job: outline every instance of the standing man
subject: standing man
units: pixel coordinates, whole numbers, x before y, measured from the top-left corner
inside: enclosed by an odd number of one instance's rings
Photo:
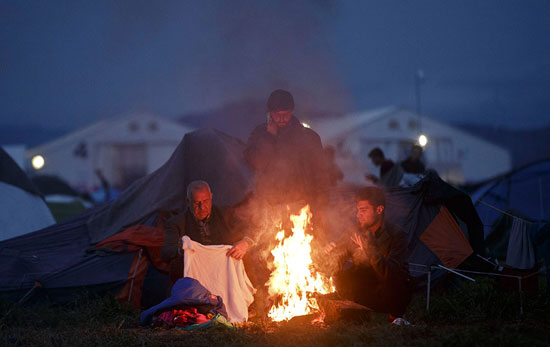
[[[317,236],[323,232],[324,219],[321,211],[328,201],[329,189],[328,171],[320,137],[316,132],[303,126],[294,115],[294,98],[288,91],[279,89],[272,92],[267,101],[267,120],[255,128],[249,137],[244,154],[244,158],[249,167],[254,171],[256,188],[252,197],[244,208],[250,214],[246,221],[249,236],[253,236],[256,245],[251,255],[253,267],[250,278],[258,290],[256,294],[256,313],[262,317],[266,308],[267,292],[265,286],[270,274],[267,264],[267,256],[275,239],[276,226],[282,223],[286,230],[290,223],[289,214],[298,213],[300,208],[309,203],[313,216],[313,222]]]
[[[404,322],[402,317],[411,299],[407,259],[408,255],[408,245],[406,233],[399,227],[389,223],[384,219],[385,201],[384,191],[377,187],[366,187],[357,192],[355,199],[357,212],[356,216],[358,223],[348,230],[338,242],[327,245],[325,251],[329,254],[333,254],[337,260],[341,270],[336,275],[336,288],[338,293],[346,298],[368,307],[377,312],[390,314],[390,319],[398,324]]]
[[[261,199],[265,199],[270,205],[286,204],[301,201],[310,205],[314,211],[324,206],[328,200],[328,176],[322,144],[319,135],[311,129],[304,127],[294,115],[294,100],[292,95],[287,91],[279,89],[272,92],[268,99],[267,106],[267,121],[256,127],[249,137],[244,154],[245,161],[255,173],[256,185],[256,193]]]
[[[389,159],[386,159],[384,153],[380,148],[376,147],[370,151],[368,155],[374,165],[380,167],[380,173],[378,178],[374,175],[370,174],[365,175],[366,179],[371,181],[376,184],[383,186],[390,187],[399,185],[399,183],[403,175],[403,171],[400,167],[396,167],[393,161]]]
[[[212,199],[213,195],[207,182],[198,180],[191,182],[187,188],[187,208],[184,212],[174,216],[166,221],[166,232],[164,245],[161,251],[161,255],[164,261],[169,264],[169,273],[172,284],[183,276],[183,255],[181,250],[182,244],[182,238],[185,234],[194,241],[198,242],[204,245],[233,245],[233,248],[228,251],[227,255],[239,259],[243,258],[251,244],[251,240],[237,233],[231,231],[228,227],[222,213],[218,207],[212,204]]]

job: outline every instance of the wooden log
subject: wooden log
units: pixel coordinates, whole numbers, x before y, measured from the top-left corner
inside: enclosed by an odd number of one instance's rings
[[[319,297],[317,300],[320,308],[325,315],[324,322],[328,324],[338,321],[355,322],[363,322],[371,320],[372,310],[366,307],[351,301],[342,299],[335,299],[328,297]]]

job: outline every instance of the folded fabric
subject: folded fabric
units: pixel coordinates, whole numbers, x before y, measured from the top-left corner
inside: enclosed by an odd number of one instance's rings
[[[223,300],[220,296],[214,295],[209,291],[198,281],[192,278],[184,277],[175,282],[171,292],[171,296],[160,303],[142,312],[140,316],[140,320],[141,324],[145,325],[149,324],[154,315],[158,312],[164,311],[177,306],[201,306],[206,305],[210,307],[210,312],[214,314],[219,313],[226,317],[227,317],[227,312],[224,305]]]

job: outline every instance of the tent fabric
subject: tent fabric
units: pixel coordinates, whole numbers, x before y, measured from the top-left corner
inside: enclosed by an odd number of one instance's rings
[[[0,146],[0,182],[3,182],[9,185],[17,187],[29,193],[37,196],[41,196],[40,192],[35,185],[31,182],[23,171],[5,150]]]
[[[182,248],[184,251],[184,277],[189,277],[197,279],[200,282],[212,293],[221,297],[224,301],[228,314],[227,318],[232,323],[246,322],[248,318],[248,307],[253,301],[253,295],[255,291],[246,273],[242,260],[237,260],[226,255],[227,251],[233,246],[225,245],[220,245],[206,246],[192,240],[187,236],[182,237]]]
[[[10,185],[4,182],[0,182],[0,241],[22,235],[52,225],[55,221],[51,213],[43,199],[39,196],[30,193],[16,186]]]
[[[140,322],[144,325],[148,324],[156,313],[177,306],[208,306],[208,309],[213,313],[219,313],[226,317],[228,317],[222,297],[211,294],[198,280],[188,277],[184,277],[175,282],[169,297],[160,303],[144,311],[140,315]]]
[[[535,265],[535,250],[534,245],[531,239],[531,234],[532,224],[518,218],[514,218],[511,228],[508,248],[506,258],[506,263],[511,266],[518,269],[532,269]]]
[[[85,225],[86,220],[92,211],[88,211],[64,223],[56,224],[44,229],[0,242],[0,261],[3,265],[0,275],[0,291],[28,290],[34,286],[35,281],[40,282],[45,289],[49,289],[84,286],[108,283],[124,283],[127,278],[127,270],[134,255],[117,254],[102,256],[95,254],[91,254],[86,251],[90,243]]]
[[[251,173],[242,159],[245,144],[241,141],[214,129],[204,129],[186,134],[168,161],[156,171],[138,180],[120,194],[114,202],[106,209],[92,216],[88,222],[91,243],[96,243],[123,230],[155,212],[163,210],[183,210],[185,205],[186,187],[192,180],[203,180],[208,182],[213,192],[214,205],[227,206],[235,204],[243,199],[250,187],[251,181]]]
[[[445,206],[441,206],[440,211],[424,232],[420,236],[420,240],[434,252],[445,266],[451,268],[455,268],[461,264],[467,258],[474,252],[459,226]]]
[[[0,147],[0,241],[12,238],[18,236],[43,228],[56,223],[42,196],[36,187],[8,154]]]
[[[123,288],[115,297],[118,301],[131,303],[135,308],[140,308],[142,300],[142,287],[146,279],[147,271],[150,264],[159,270],[164,273],[168,273],[168,264],[164,263],[161,256],[161,251],[164,241],[165,232],[163,227],[161,227],[163,218],[160,218],[156,227],[145,225],[136,225],[131,227],[120,233],[116,234],[97,244],[95,248],[102,249],[106,249],[117,252],[126,253],[135,253],[133,260],[128,272],[128,278]]]
[[[69,184],[59,177],[51,175],[36,175],[31,178],[32,182],[39,190],[43,195],[62,195],[74,197],[78,197],[79,193],[71,187]]]

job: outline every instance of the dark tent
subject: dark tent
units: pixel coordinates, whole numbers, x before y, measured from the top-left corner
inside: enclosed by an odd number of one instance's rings
[[[66,301],[81,289],[91,292],[108,289],[123,293],[122,298],[136,302],[135,292],[142,283],[144,291],[149,284],[163,295],[168,285],[168,277],[161,273],[165,270],[159,262],[158,254],[164,238],[164,231],[158,222],[163,220],[161,211],[176,211],[184,208],[187,183],[199,179],[209,182],[214,192],[214,202],[221,206],[234,204],[242,199],[247,191],[251,175],[242,160],[244,143],[216,130],[204,129],[187,134],[168,161],[158,170],[135,182],[114,201],[91,209],[63,223],[0,243],[0,260],[3,265],[0,271],[0,291],[15,299],[35,287],[38,283],[52,301]],[[147,282],[146,277],[155,278]],[[100,242],[101,248],[95,247]]]
[[[251,173],[242,160],[242,154],[245,146],[243,142],[228,135],[213,129],[203,129],[186,134],[169,160],[160,168],[154,172],[136,181],[124,191],[106,208],[91,216],[87,224],[89,231],[91,242],[96,243],[123,230],[127,227],[135,224],[154,213],[163,210],[178,210],[184,207],[187,186],[191,181],[200,179],[208,182],[214,193],[214,203],[220,206],[229,206],[241,201],[249,188]]]

